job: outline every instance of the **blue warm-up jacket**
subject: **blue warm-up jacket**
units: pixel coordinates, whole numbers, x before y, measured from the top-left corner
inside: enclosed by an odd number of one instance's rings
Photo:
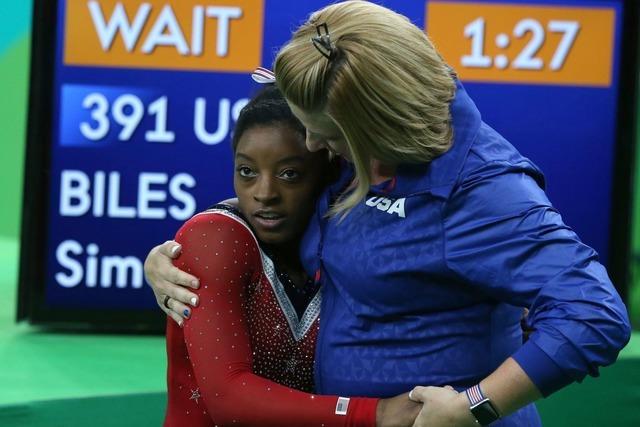
[[[323,193],[302,243],[301,255],[308,274],[320,276],[323,298],[315,368],[317,393],[359,396],[390,396],[411,390],[416,385],[451,385],[461,390],[478,383],[512,355],[544,395],[587,375],[597,375],[598,367],[612,363],[631,335],[627,312],[598,257],[563,221],[544,193],[544,179],[540,170],[494,130],[481,121],[480,114],[460,83],[451,107],[455,139],[450,150],[426,165],[399,165],[394,180],[371,188],[371,193],[344,218],[325,218],[331,202],[353,177],[352,167],[344,166],[341,178]],[[532,404],[501,420],[497,425],[538,425],[539,421]],[[523,346],[519,321],[523,307],[530,308],[528,323],[535,331]]]

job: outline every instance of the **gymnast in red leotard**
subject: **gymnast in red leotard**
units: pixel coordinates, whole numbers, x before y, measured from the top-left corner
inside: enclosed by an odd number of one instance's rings
[[[403,395],[390,399],[352,398],[312,394],[315,345],[318,328],[321,293],[314,281],[308,279],[298,259],[298,242],[314,209],[315,198],[323,188],[327,168],[331,168],[327,152],[310,153],[305,147],[305,130],[291,113],[284,99],[274,85],[268,85],[242,111],[237,121],[233,141],[235,169],[234,186],[238,199],[237,204],[219,204],[191,218],[177,232],[176,239],[182,246],[181,255],[174,261],[175,266],[200,278],[199,303],[182,327],[167,319],[168,401],[164,427],[205,426],[395,426],[411,425],[420,408]]]

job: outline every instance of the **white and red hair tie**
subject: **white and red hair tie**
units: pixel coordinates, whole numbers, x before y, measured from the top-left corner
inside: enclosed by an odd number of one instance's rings
[[[258,67],[251,75],[252,79],[258,83],[265,84],[270,84],[275,83],[276,79],[275,78],[275,74],[270,70],[262,67]]]

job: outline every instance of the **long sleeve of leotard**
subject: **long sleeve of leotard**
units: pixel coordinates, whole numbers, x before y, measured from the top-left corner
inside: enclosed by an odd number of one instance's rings
[[[237,426],[375,426],[377,399],[350,398],[347,415],[336,415],[337,396],[314,395],[288,388],[256,375],[252,371],[252,350],[249,329],[250,319],[246,318],[245,302],[247,287],[261,275],[261,262],[259,249],[251,231],[242,223],[224,214],[204,212],[190,219],[177,233],[176,239],[182,246],[182,252],[174,265],[200,278],[199,303],[185,323],[182,331],[170,321],[167,335],[169,398],[169,408],[165,425],[180,425],[179,417],[187,415],[191,426],[199,418],[200,425]],[[172,390],[172,384],[176,384],[181,358],[188,358],[198,388],[187,390]],[[205,408],[197,407],[202,413],[193,419],[193,410],[172,407],[171,396],[181,392],[189,396],[189,401],[204,402]],[[186,347],[186,354],[181,354],[180,347]]]

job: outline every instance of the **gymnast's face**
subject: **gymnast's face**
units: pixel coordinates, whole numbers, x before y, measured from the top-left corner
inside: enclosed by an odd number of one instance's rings
[[[328,166],[327,153],[323,150],[314,154],[306,149],[304,137],[294,130],[283,124],[261,125],[247,128],[241,136],[236,147],[235,158],[234,188],[239,202],[239,207],[255,231],[259,239],[265,243],[277,245],[299,240],[315,207],[315,199],[321,190],[324,182],[323,176]]]

